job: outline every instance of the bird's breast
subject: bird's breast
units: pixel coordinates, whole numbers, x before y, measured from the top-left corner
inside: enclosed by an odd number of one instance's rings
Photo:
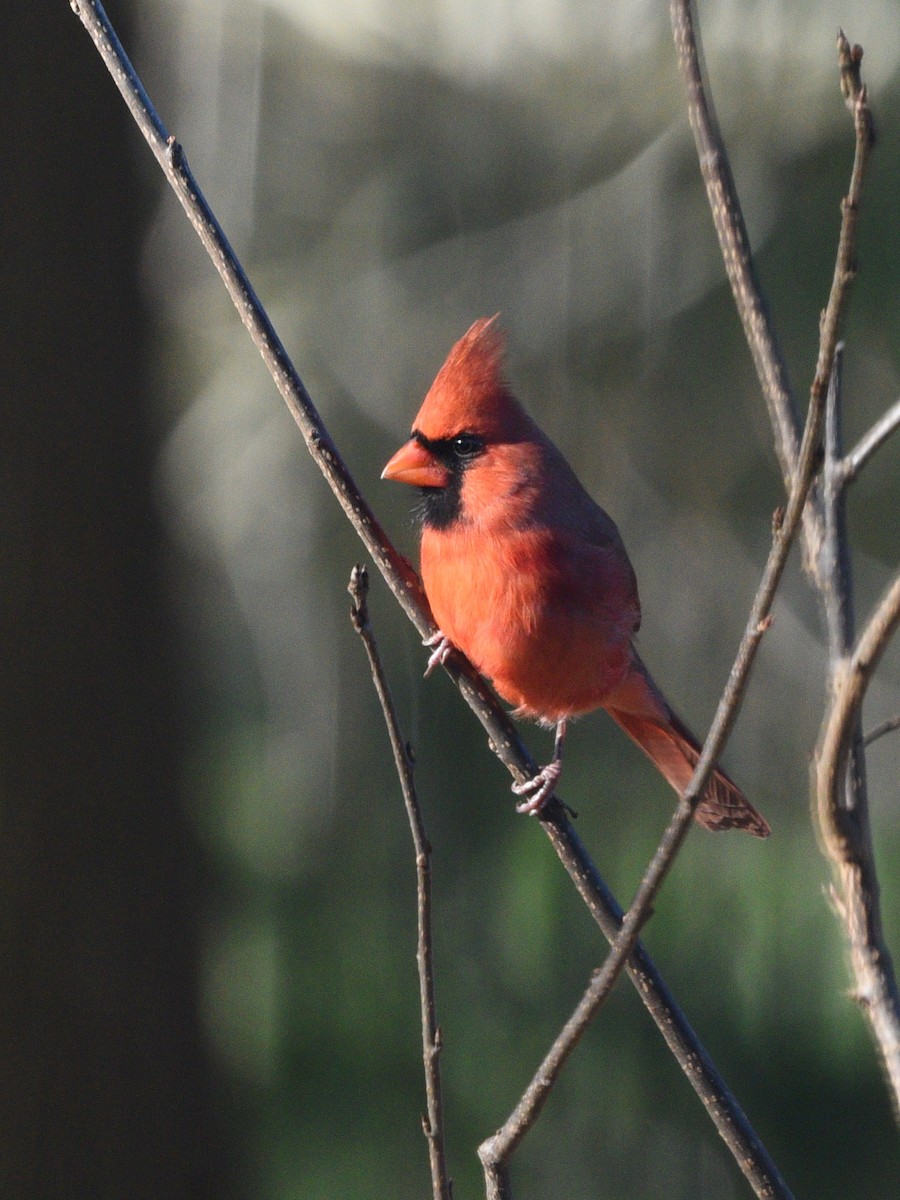
[[[636,618],[636,603],[630,566],[619,561],[612,548],[586,545],[543,527],[503,531],[502,535],[462,526],[450,531],[424,530],[421,563],[424,586],[438,626],[494,684],[501,696],[525,714],[549,721],[598,708],[627,673]]]

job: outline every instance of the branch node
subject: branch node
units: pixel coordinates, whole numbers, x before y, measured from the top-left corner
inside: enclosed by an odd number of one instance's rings
[[[861,65],[864,52],[862,47],[857,44],[851,45],[841,28],[838,35],[837,42],[840,72],[840,88],[849,108],[853,112],[853,106],[862,89],[861,80]]]
[[[367,598],[369,586],[368,573],[366,567],[362,564],[357,564],[352,568],[347,589],[352,601],[351,608],[351,617],[355,631],[361,633],[369,628],[369,622],[367,604]]]
[[[180,172],[183,170],[185,158],[183,148],[181,144],[174,135],[169,135],[166,140],[166,157],[171,167],[174,172]]]

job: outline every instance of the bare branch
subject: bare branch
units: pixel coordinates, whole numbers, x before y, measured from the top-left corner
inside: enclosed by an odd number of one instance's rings
[[[435,1009],[432,924],[431,852],[414,783],[412,753],[402,737],[394,704],[386,681],[375,638],[369,620],[367,602],[368,574],[364,566],[358,565],[352,569],[348,590],[352,598],[351,619],[366,649],[375,686],[387,728],[414,844],[417,882],[417,961],[419,977],[427,1115],[423,1120],[423,1128],[428,1144],[433,1196],[434,1200],[452,1200],[452,1189],[446,1162],[440,1065],[442,1042]]]
[[[750,244],[726,149],[718,125],[705,81],[698,33],[693,16],[691,0],[670,0],[670,14],[679,65],[687,91],[688,113],[714,223],[730,285],[770,415],[786,492],[790,489],[797,468],[800,422],[787,368],[753,264]]]
[[[486,1194],[486,1200],[512,1200],[511,1180],[506,1162],[491,1158],[489,1148],[487,1160],[484,1154],[485,1148],[489,1146],[490,1139],[479,1147],[479,1154],[481,1158],[485,1174]]]
[[[693,17],[691,0],[670,0],[670,12],[680,65],[687,90],[689,115],[712,214],[729,280],[770,415],[777,453],[788,492],[796,469],[799,424],[784,361],[778,347],[761,288],[757,280],[742,211],[704,77],[698,33]],[[829,299],[821,319],[819,349],[811,394],[825,395],[849,287],[855,276],[856,225],[863,178],[875,135],[866,92],[858,76],[863,51],[849,45],[842,32],[838,39],[842,88],[856,125],[856,149],[849,190],[842,203],[842,217],[837,258]],[[817,587],[822,588],[819,566],[824,530],[819,503],[809,503],[804,514],[804,565]]]
[[[839,891],[834,900],[847,931],[858,998],[874,1032],[892,1090],[896,1110],[900,1113],[900,998],[889,950],[884,938],[880,913],[879,892],[867,805],[847,806],[857,793],[847,787],[848,763],[865,693],[880,658],[900,621],[900,576],[899,572],[871,617],[852,654],[840,662],[832,678],[832,701],[825,717],[816,756],[814,773],[818,816],[824,848],[835,869]]]
[[[680,1066],[697,1093],[757,1196],[791,1200],[792,1195],[772,1160],[668,990],[641,942],[637,941],[625,969]],[[479,1148],[488,1187],[488,1200],[506,1200],[510,1197],[506,1142],[514,1149],[532,1124],[531,1105],[540,1110],[550,1089],[542,1083],[540,1068],[506,1126]],[[611,944],[621,929],[622,911],[598,875],[569,871],[580,893]],[[543,822],[563,862],[578,862],[584,858],[574,826],[562,815]],[[557,1074],[571,1050],[569,1021],[548,1054],[544,1064]],[[572,1019],[577,1022],[583,1000]],[[596,903],[600,892],[605,895],[602,904]]]
[[[851,45],[843,30],[839,28],[837,42],[840,73],[840,88],[849,112],[856,117],[858,103],[865,93],[865,86],[862,81],[861,70],[864,49],[858,44]],[[874,121],[868,112],[866,118],[869,128],[864,136],[870,145],[874,145],[875,139]]]
[[[869,818],[864,749],[866,742],[891,728],[890,721],[865,740],[862,734],[861,705],[875,666],[896,626],[900,612],[900,575],[886,595],[853,651],[854,627],[852,572],[846,529],[846,486],[851,477],[842,454],[841,433],[840,353],[837,355],[834,386],[829,390],[825,448],[823,499],[826,532],[821,564],[829,648],[831,702],[824,719],[815,764],[816,809],[824,849],[836,873],[835,907],[846,929],[859,998],[873,1030],[893,1093],[895,1107],[900,1114],[900,994],[881,923],[880,896]]]
[[[842,450],[842,381],[843,343],[837,346],[831,385],[828,392],[821,493],[824,519],[824,535],[821,547],[819,569],[830,659],[833,663],[848,653],[854,636],[853,594],[852,566],[846,524],[846,504]]]
[[[436,631],[420,583],[411,565],[391,544],[353,480],[191,172],[177,143],[168,135],[113,30],[99,0],[72,0],[72,7],[88,31],[220,275],[297,424],[313,458],[397,599],[423,637]],[[627,970],[643,1002],[742,1170],[760,1170],[765,1178],[778,1180],[778,1172],[647,953],[637,944]],[[604,882],[558,801],[552,803],[542,813],[540,822],[587,907],[609,941],[617,936],[623,912]],[[487,732],[492,749],[519,782],[534,776],[537,767],[491,689],[459,652],[450,657],[444,667]],[[787,1196],[787,1191],[767,1190],[758,1195]]]
[[[825,737],[818,757],[830,764],[825,776],[832,791],[835,778],[839,780],[846,765],[846,746],[838,746],[847,725],[859,712],[866,691],[879,661],[900,621],[900,573],[898,573],[875,609],[858,640],[852,655],[840,665],[836,672],[829,715],[824,727]]]
[[[859,441],[853,449],[844,457],[842,469],[845,483],[852,483],[877,450],[884,444],[900,425],[900,400],[899,398]]]
[[[867,747],[883,736],[895,731],[900,730],[900,713],[879,724],[864,735],[863,744]]]
[[[824,397],[812,396],[795,475],[786,510],[774,524],[772,545],[731,672],[690,783],[680,800],[672,819],[644,876],[624,921],[622,930],[598,978],[598,983],[608,972],[615,979],[621,968],[621,962],[649,915],[654,900],[690,827],[691,820],[737,716],[759,645],[770,624],[770,612],[791,546],[798,531],[817,464],[824,410]]]
[[[848,192],[841,205],[842,216],[837,257],[829,299],[821,321],[819,353],[811,393],[824,395],[828,385],[841,322],[850,285],[856,276],[856,247],[858,216],[865,172],[874,142],[874,127],[868,103],[867,90],[859,81],[859,69],[863,50],[857,46],[852,48],[841,30],[838,41],[842,86],[853,116],[856,134],[854,159]]]

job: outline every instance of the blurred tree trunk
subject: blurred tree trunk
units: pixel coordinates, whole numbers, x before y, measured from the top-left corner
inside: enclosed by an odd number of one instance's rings
[[[143,386],[142,314],[136,279],[140,217],[131,166],[138,150],[130,119],[95,51],[64,0],[30,0],[11,5],[4,19],[4,70],[0,75],[3,169],[0,178],[0,280],[4,309],[0,385],[0,847],[0,1195],[7,1197],[219,1197],[227,1193],[197,1012],[196,947],[202,864],[186,827],[178,790],[181,750],[175,695],[173,627],[160,581],[160,535],[152,503],[152,441]]]

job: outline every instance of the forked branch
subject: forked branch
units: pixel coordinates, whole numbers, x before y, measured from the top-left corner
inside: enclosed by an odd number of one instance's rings
[[[829,389],[822,493],[825,518],[825,538],[822,549],[821,576],[827,587],[824,596],[830,667],[830,699],[823,721],[814,770],[815,806],[823,849],[834,869],[833,905],[845,928],[858,998],[872,1030],[884,1064],[896,1112],[900,1115],[900,1000],[892,958],[882,929],[880,895],[869,817],[865,751],[868,740],[862,733],[861,708],[873,671],[897,626],[900,605],[900,575],[896,578],[855,644],[852,568],[845,516],[847,489],[859,469],[849,469],[841,451],[841,390],[839,385]],[[883,419],[858,443],[856,461],[865,460],[886,437],[888,425]],[[873,733],[890,730],[890,721]]]
[[[837,42],[842,93],[855,125],[855,154],[849,189],[842,203],[841,232],[830,296],[821,321],[819,351],[811,393],[811,403],[830,386],[822,489],[808,502],[804,521],[805,567],[821,598],[825,614],[829,650],[831,699],[823,722],[815,768],[816,804],[825,850],[835,866],[839,886],[834,903],[845,924],[858,993],[882,1054],[898,1113],[900,1109],[900,1004],[892,961],[882,934],[878,883],[869,827],[863,739],[860,723],[861,703],[874,665],[896,625],[896,580],[857,643],[853,642],[853,592],[845,517],[846,489],[874,453],[900,424],[900,402],[895,403],[845,458],[840,445],[841,390],[838,339],[849,288],[856,274],[856,234],[862,187],[876,132],[861,74],[862,48],[852,45],[841,30]],[[669,0],[672,22],[701,168],[729,279],[769,408],[778,457],[789,486],[794,474],[796,421],[784,369],[753,267],[742,213],[704,79],[691,0]]]
[[[787,508],[776,522],[772,546],[731,673],[692,779],[628,910],[622,929],[602,969],[596,975],[586,995],[593,995],[598,1009],[648,916],[653,902],[689,828],[691,818],[735,720],[758,647],[769,622],[771,606],[816,473],[827,399],[840,395],[840,348],[837,340],[849,287],[855,275],[855,253],[858,215],[865,169],[874,139],[874,127],[859,72],[862,55],[860,47],[851,48],[842,32],[839,39],[842,87],[854,116],[856,148],[848,193],[842,203],[842,218],[832,285],[820,326],[820,341],[805,427],[796,464],[791,470]],[[723,151],[716,158],[717,167],[708,167],[708,183],[714,196],[725,197],[719,212],[723,241],[734,250],[730,260],[745,301],[750,291],[758,293],[737,197]],[[719,138],[704,89],[697,56],[698,73],[691,73],[694,104],[704,115],[694,117],[702,138]],[[893,427],[883,421],[865,441],[862,454],[870,454]],[[690,57],[689,33],[676,21],[680,53]],[[761,301],[746,307],[746,326],[755,328],[754,315],[765,311]],[[774,343],[761,338],[758,350],[763,357],[774,352]],[[769,362],[774,371],[778,361]]]

